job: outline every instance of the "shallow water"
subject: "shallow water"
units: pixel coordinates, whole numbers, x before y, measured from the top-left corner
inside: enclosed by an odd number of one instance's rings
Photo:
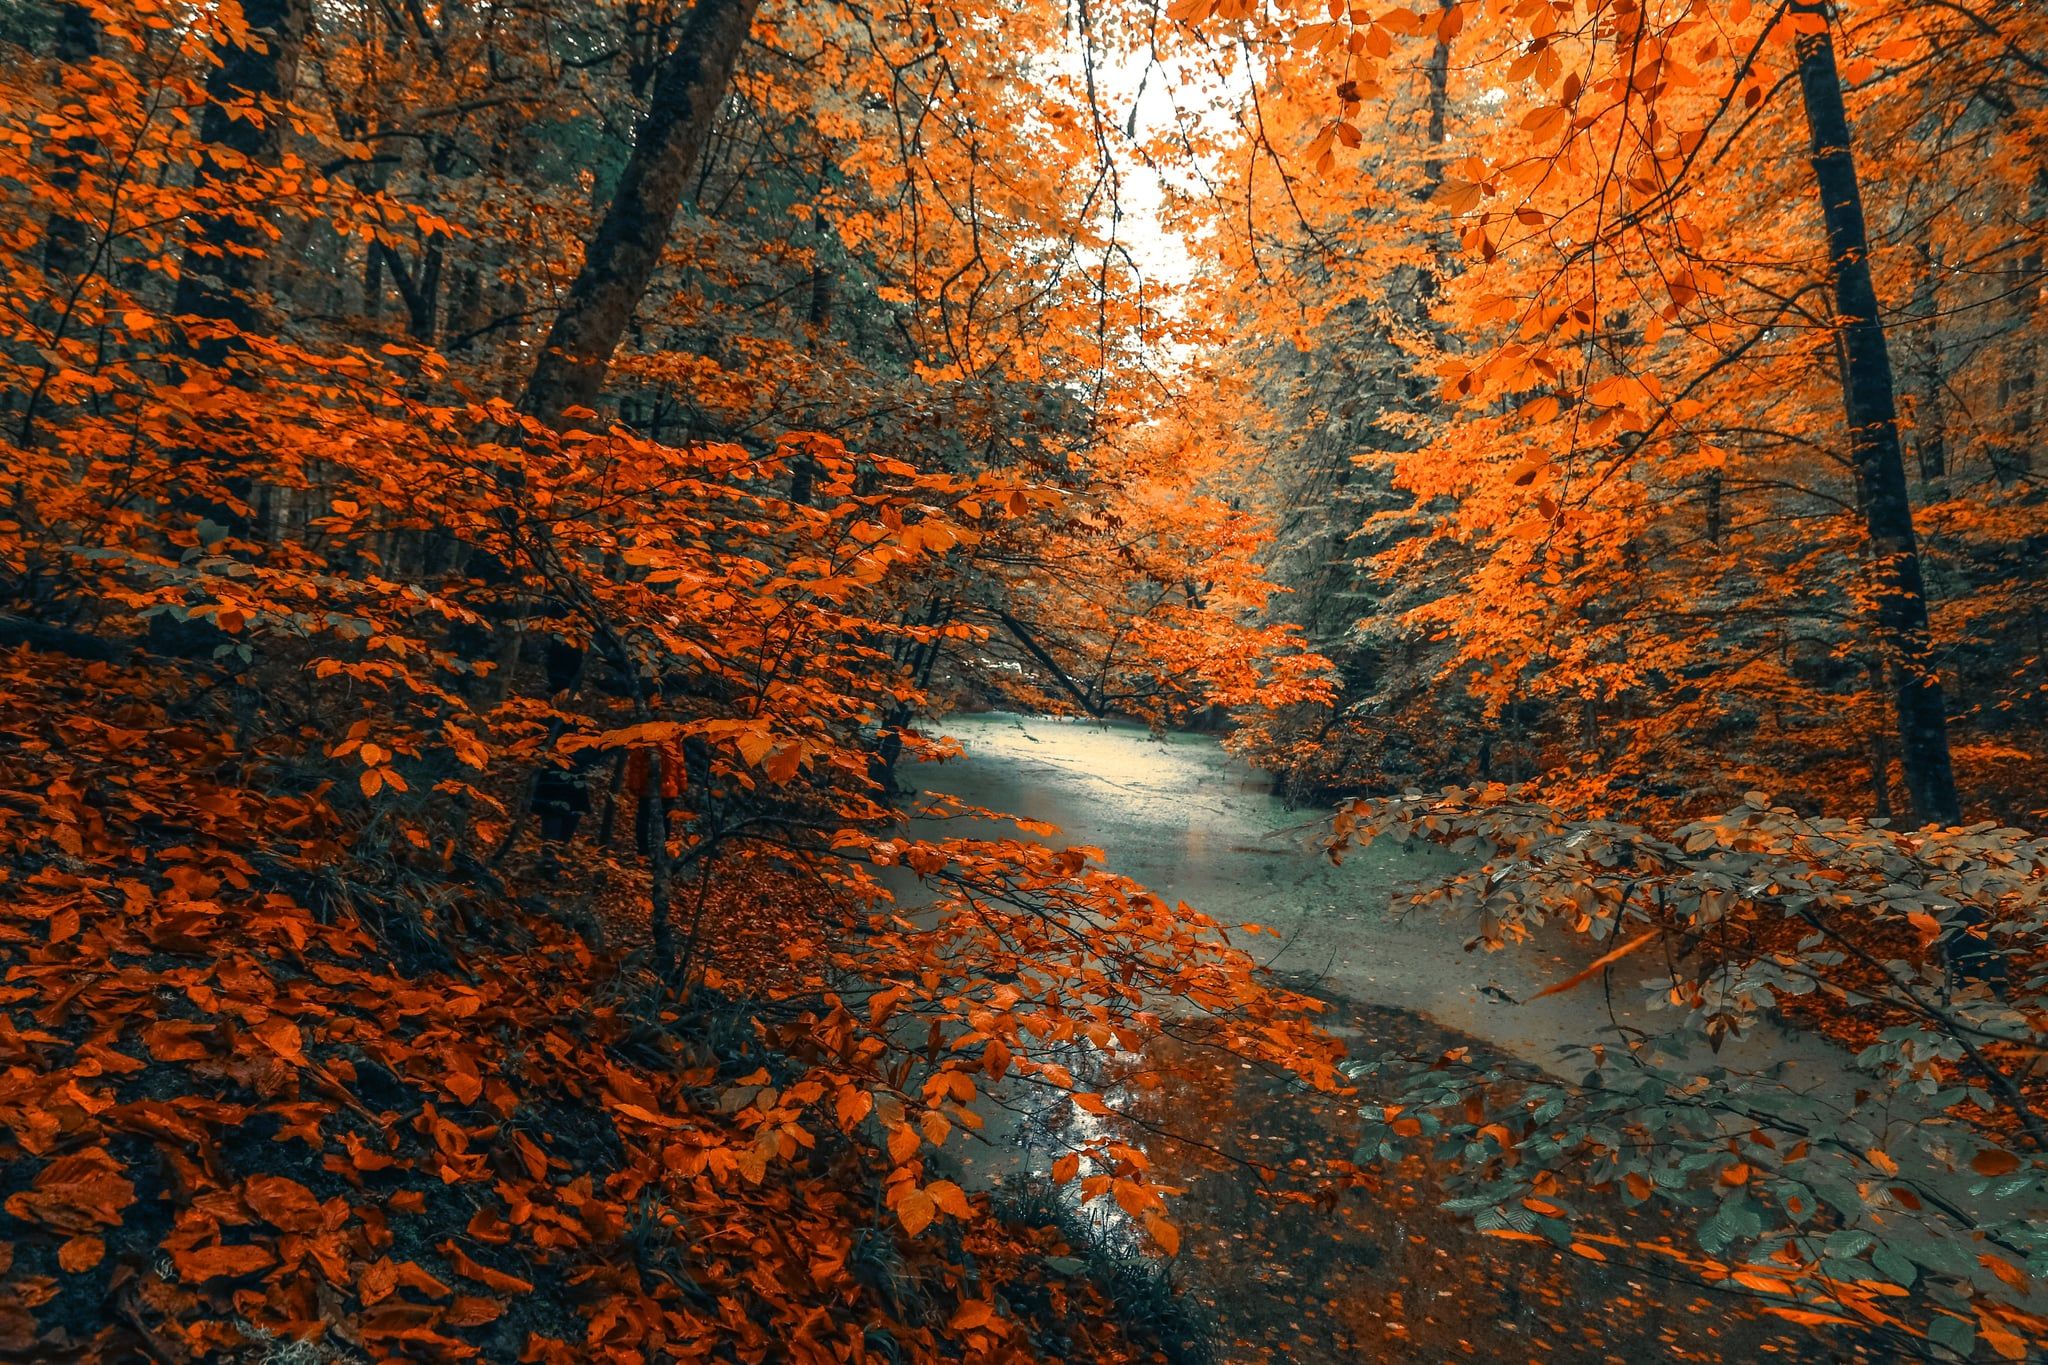
[[[962,742],[967,757],[915,769],[909,780],[989,809],[1019,813],[1060,826],[1056,841],[1101,848],[1108,866],[1225,923],[1256,923],[1279,935],[1241,940],[1275,971],[1298,983],[1317,982],[1314,991],[1419,1012],[1441,1024],[1489,1041],[1518,1059],[1550,1070],[1562,1066],[1562,1048],[1582,1043],[1611,1022],[1582,995],[1529,998],[1576,968],[1579,954],[1562,936],[1504,954],[1466,951],[1478,926],[1433,913],[1390,913],[1401,890],[1456,865],[1450,855],[1432,846],[1381,841],[1348,854],[1340,867],[1312,851],[1310,841],[1325,829],[1328,811],[1290,807],[1272,795],[1270,781],[1205,736],[1152,736],[1140,725],[994,714],[948,717],[936,728]]]
[[[1813,1360],[1843,1358],[1742,1301],[1666,1279],[1652,1256],[1635,1267],[1596,1263],[1542,1246],[1485,1236],[1436,1207],[1445,1191],[1425,1162],[1415,1159],[1369,1186],[1340,1191],[1322,1177],[1327,1160],[1352,1156],[1350,1107],[1255,1073],[1229,1055],[1187,1046],[1171,1057],[1093,1058],[1099,1086],[1151,1130],[1127,1134],[1150,1154],[1157,1180],[1185,1189],[1172,1210],[1183,1240],[1173,1272],[1215,1317],[1221,1360],[1318,1362],[1463,1360],[1745,1361],[1797,1353]],[[1202,736],[1151,737],[1142,727],[998,715],[950,717],[938,728],[960,740],[967,756],[910,772],[918,787],[1060,825],[1054,841],[1101,848],[1108,866],[1228,923],[1263,923],[1281,937],[1250,939],[1288,983],[1324,998],[1356,1055],[1433,1055],[1464,1044],[1537,1067],[1557,1066],[1559,1045],[1588,1031],[1586,1006],[1504,1007],[1485,986],[1519,999],[1572,970],[1567,948],[1477,958],[1463,950],[1470,930],[1439,918],[1388,914],[1402,888],[1452,865],[1440,850],[1379,844],[1335,867],[1308,847],[1325,813],[1291,809],[1271,795],[1267,781]],[[1058,1106],[993,1117],[992,1142],[964,1154],[962,1178],[982,1186],[1043,1178],[1054,1156],[1099,1121]],[[1606,1209],[1608,1228],[1641,1241],[1671,1234],[1655,1217]],[[1141,1063],[1169,1080],[1161,1091],[1119,1092],[1116,1075]],[[1135,1245],[1114,1210],[1090,1209],[1104,1242]],[[1246,1163],[1287,1171],[1291,1177],[1268,1185]]]

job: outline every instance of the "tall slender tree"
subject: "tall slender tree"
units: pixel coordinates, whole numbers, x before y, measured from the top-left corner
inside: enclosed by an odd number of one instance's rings
[[[1835,318],[1841,344],[1843,405],[1875,582],[1877,625],[1888,664],[1901,761],[1915,816],[1926,823],[1951,824],[1961,819],[1950,750],[1946,701],[1930,639],[1927,597],[1904,465],[1893,368],[1870,267],[1870,243],[1832,34],[1831,5],[1800,0],[1791,9],[1800,31],[1795,44],[1803,108],[1810,136],[1811,160],[1825,228]]]

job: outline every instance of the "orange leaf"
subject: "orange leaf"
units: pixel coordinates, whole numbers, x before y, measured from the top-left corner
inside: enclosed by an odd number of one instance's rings
[[[244,1276],[264,1270],[274,1263],[274,1257],[267,1248],[253,1245],[217,1245],[209,1247],[173,1252],[172,1260],[181,1277],[187,1281],[197,1283],[219,1277]]]
[[[837,1120],[842,1129],[849,1132],[868,1116],[873,1107],[873,1096],[867,1091],[850,1085],[840,1088],[836,1101]]]
[[[261,1041],[283,1059],[302,1066],[307,1064],[301,1031],[294,1022],[281,1016],[272,1015],[254,1025],[252,1030]]]
[[[1926,911],[1916,910],[1909,914],[1908,919],[1918,938],[1918,946],[1923,950],[1930,946],[1941,933],[1941,925],[1935,917]]]
[[[1545,988],[1529,998],[1535,1000],[1568,991],[1593,978],[1609,965],[1657,938],[1660,931],[1654,928],[1603,955],[1572,976]]]
[[[198,1060],[208,1056],[208,1048],[201,1040],[212,1032],[213,1025],[190,1021],[157,1020],[145,1027],[141,1039],[154,1059],[165,1062]]]
[[[462,1295],[455,1298],[441,1321],[451,1326],[460,1327],[477,1327],[494,1321],[505,1313],[505,1305],[498,1301],[478,1296]]]
[[[105,1253],[104,1243],[98,1236],[77,1235],[63,1243],[58,1252],[58,1262],[61,1268],[70,1273],[80,1273],[91,1269],[100,1263]]]
[[[282,1230],[296,1232],[317,1231],[324,1223],[324,1212],[318,1199],[309,1189],[287,1178],[269,1175],[254,1175],[246,1182],[243,1193],[244,1201],[254,1213]]]
[[[904,1190],[896,1202],[895,1211],[905,1230],[910,1235],[915,1236],[929,1226],[935,1216],[936,1206],[932,1198],[922,1190],[912,1187]]]
[[[799,770],[803,751],[799,745],[793,743],[780,746],[772,752],[762,766],[765,773],[771,780],[779,784],[786,784],[795,778]]]
[[[2025,1271],[2000,1258],[1980,1252],[1978,1261],[2005,1284],[2022,1294],[2031,1293],[2031,1278]]]
[[[1969,1164],[1973,1170],[1982,1175],[1993,1177],[2004,1175],[2019,1169],[2021,1162],[2019,1158],[2011,1153],[1997,1149],[1986,1149],[1972,1157]]]
[[[2028,1343],[2004,1324],[1990,1317],[1980,1307],[1978,1328],[1980,1338],[1994,1350],[2003,1360],[2022,1361],[2028,1358]]]
[[[528,1281],[478,1262],[469,1256],[452,1240],[441,1242],[439,1248],[448,1258],[452,1269],[459,1275],[502,1293],[523,1294],[532,1292],[534,1285]]]
[[[956,1218],[966,1220],[972,1216],[972,1208],[962,1188],[953,1181],[939,1180],[927,1185],[925,1190],[939,1209]]]

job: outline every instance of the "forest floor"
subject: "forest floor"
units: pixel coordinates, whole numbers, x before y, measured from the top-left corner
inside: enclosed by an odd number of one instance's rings
[[[1194,1050],[1158,1071],[1177,1078],[1148,1102],[1161,1131],[1147,1141],[1160,1180],[1183,1187],[1181,1276],[1192,1296],[1211,1311],[1223,1361],[1748,1360],[1793,1354],[1815,1359],[1858,1359],[1852,1340],[1821,1340],[1760,1313],[1754,1304],[1676,1277],[1653,1256],[1604,1263],[1482,1234],[1436,1206],[1446,1194],[1427,1163],[1415,1159],[1375,1184],[1318,1207],[1263,1189],[1243,1160],[1302,1170],[1351,1155],[1345,1106],[1257,1076],[1232,1059]],[[1141,728],[993,714],[948,717],[939,728],[962,742],[967,756],[916,772],[917,785],[995,811],[1026,811],[1061,828],[1054,840],[1100,848],[1109,866],[1226,923],[1264,924],[1278,936],[1238,938],[1292,985],[1324,999],[1358,1055],[1430,1056],[1467,1045],[1531,1068],[1560,1069],[1560,1047],[1614,1024],[1599,986],[1528,1004],[1518,1004],[1573,971],[1584,954],[1567,942],[1490,955],[1464,951],[1470,929],[1437,916],[1388,914],[1401,889],[1453,865],[1441,850],[1380,842],[1334,865],[1308,847],[1322,814],[1286,807],[1261,776],[1200,735],[1153,737]],[[979,1184],[1048,1164],[1064,1113],[999,1128],[1004,1136],[966,1164]],[[1687,1239],[1666,1217],[1596,1204],[1588,1218],[1631,1243]],[[1826,1044],[1789,1035],[1752,1044],[1762,1052],[1817,1051]]]

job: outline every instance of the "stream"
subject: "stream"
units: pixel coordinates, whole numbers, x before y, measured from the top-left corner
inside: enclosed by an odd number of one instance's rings
[[[1179,1135],[1132,1131],[1160,1183],[1182,1189],[1170,1212],[1183,1234],[1169,1273],[1205,1315],[1219,1362],[1653,1361],[1850,1360],[1866,1358],[1759,1312],[1750,1300],[1675,1278],[1651,1257],[1632,1265],[1590,1260],[1542,1245],[1487,1236],[1437,1207],[1446,1192],[1426,1161],[1413,1157],[1372,1187],[1297,1199],[1279,1197],[1222,1152],[1301,1172],[1353,1153],[1351,1120],[1342,1103],[1269,1078],[1220,1053],[1187,1047],[1174,1057],[1102,1058],[1100,1084],[1139,1121]],[[1514,1006],[1574,969],[1567,943],[1492,955],[1465,953],[1468,929],[1432,915],[1389,915],[1390,900],[1405,886],[1453,865],[1443,850],[1381,841],[1334,865],[1308,848],[1326,813],[1289,807],[1271,795],[1269,781],[1201,735],[1152,736],[1140,726],[998,714],[950,716],[934,728],[960,741],[966,756],[908,772],[918,787],[1060,826],[1050,841],[1101,848],[1109,867],[1229,924],[1255,922],[1279,933],[1248,940],[1282,981],[1330,1004],[1329,1022],[1356,1054],[1434,1055],[1464,1044],[1546,1069],[1558,1065],[1560,1045],[1593,1032],[1595,1004],[1571,995]],[[960,1157],[963,1181],[979,1187],[1044,1187],[1052,1157],[1095,1120],[1059,1104],[990,1124],[990,1141]],[[1610,1230],[1638,1240],[1685,1236],[1660,1215],[1594,1205]],[[1097,1241],[1125,1250],[1135,1246],[1114,1210],[1087,1207]],[[1116,1071],[1143,1064],[1167,1078],[1162,1091],[1117,1091]]]

